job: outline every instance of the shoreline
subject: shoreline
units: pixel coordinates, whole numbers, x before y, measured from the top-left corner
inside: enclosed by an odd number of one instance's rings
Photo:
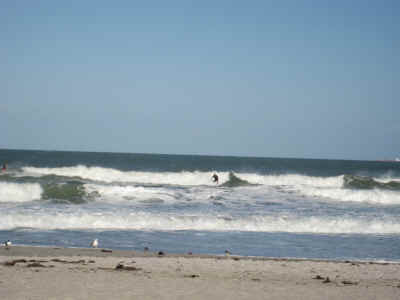
[[[29,246],[11,246],[7,248],[3,246],[0,249],[0,294],[9,299],[189,299],[298,299],[400,299],[400,263],[394,262],[320,260],[289,258],[252,257],[187,254],[176,254],[153,252],[142,252],[126,250]]]
[[[163,250],[161,256],[158,251],[146,251],[124,250],[105,248],[94,248],[68,247],[48,246],[14,245],[7,247],[2,245],[0,248],[0,256],[8,256],[45,257],[55,257],[59,256],[68,257],[80,256],[97,257],[118,257],[122,258],[137,257],[179,257],[186,258],[221,259],[243,260],[260,261],[305,262],[342,263],[373,264],[389,265],[388,264],[400,265],[400,261],[372,260],[342,259],[297,258],[289,257],[276,257],[254,256],[204,254],[190,253],[168,253]]]

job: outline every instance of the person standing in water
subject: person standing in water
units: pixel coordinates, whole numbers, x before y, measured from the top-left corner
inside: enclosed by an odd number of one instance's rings
[[[7,166],[5,162],[2,166],[2,171],[6,171],[7,170]]]
[[[217,174],[215,172],[212,176],[213,183],[214,181],[217,185],[219,180],[219,179]]]

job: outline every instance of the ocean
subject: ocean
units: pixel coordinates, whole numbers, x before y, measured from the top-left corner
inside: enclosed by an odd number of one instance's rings
[[[155,252],[209,254],[224,255],[226,249],[234,255],[344,260],[400,261],[400,162],[236,157],[83,152],[0,150],[0,163],[7,163],[8,169],[0,173],[0,241],[10,240],[17,245],[70,247],[88,247],[94,238],[98,238],[100,248],[123,249],[142,251],[146,247]],[[210,179],[215,172],[219,177],[218,185]]]

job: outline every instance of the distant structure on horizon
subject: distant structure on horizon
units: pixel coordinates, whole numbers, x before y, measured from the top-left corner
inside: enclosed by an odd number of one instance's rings
[[[393,159],[386,159],[378,160],[376,161],[383,162],[400,162],[400,158],[398,157],[397,157]]]

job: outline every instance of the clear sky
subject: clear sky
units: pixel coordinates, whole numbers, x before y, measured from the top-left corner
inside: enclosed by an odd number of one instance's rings
[[[381,0],[247,1],[98,1],[28,1],[15,0],[0,2],[0,148],[148,153],[228,155],[249,156],[348,159],[384,159],[400,157],[400,1]]]

